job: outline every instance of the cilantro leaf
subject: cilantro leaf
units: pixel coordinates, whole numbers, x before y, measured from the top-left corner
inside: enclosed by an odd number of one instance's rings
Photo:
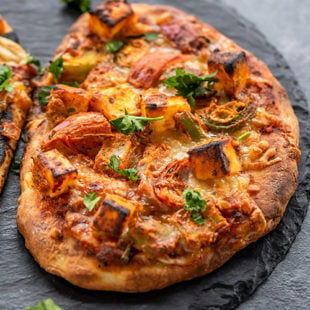
[[[48,71],[52,73],[55,83],[58,83],[59,79],[61,76],[64,70],[63,63],[63,59],[60,55],[60,57],[55,60],[56,61],[51,62],[49,67]]]
[[[126,114],[116,119],[110,121],[110,122],[117,130],[126,135],[130,134],[131,132],[138,131],[142,131],[148,123],[150,121],[162,120],[164,116],[153,118],[141,117]]]
[[[17,156],[15,156],[13,161],[12,163],[11,170],[14,174],[19,175],[20,173],[21,158]]]
[[[0,66],[0,92],[3,91],[11,92],[14,88],[13,85],[10,85],[10,79],[12,76],[12,69],[8,66],[5,64],[1,65]]]
[[[27,57],[27,64],[34,64],[36,66],[37,70],[37,71],[40,76],[43,75],[44,71],[44,69],[41,65],[40,60],[39,60],[32,55],[28,54]]]
[[[43,86],[40,90],[38,94],[38,99],[40,106],[46,106],[48,104],[49,100],[50,93],[51,91],[55,86],[56,85],[46,85],[48,86]]]
[[[36,305],[32,307],[26,307],[25,310],[62,310],[62,308],[55,304],[53,300],[52,301],[51,297],[40,302]]]
[[[193,107],[195,106],[196,102],[195,98],[199,97],[210,96],[214,95],[217,92],[213,90],[213,85],[219,80],[215,78],[217,71],[209,75],[205,76],[196,76],[192,74],[186,72],[178,68],[176,71],[176,75],[171,77],[164,80],[164,83],[169,87],[174,87],[177,91],[177,96],[182,96],[188,100],[189,104]],[[203,84],[203,82],[207,82],[207,85]]]
[[[139,179],[138,175],[137,177],[138,170],[133,168],[125,169],[119,169],[120,160],[119,159],[116,155],[114,155],[110,157],[110,162],[108,166],[109,167],[115,171],[113,172],[115,172],[124,176],[131,180],[135,181]]]
[[[191,212],[191,216],[192,220],[196,222],[199,226],[204,224],[204,220],[200,213],[200,211],[205,211],[206,209],[206,201],[202,199],[202,198],[201,194],[197,191],[189,189],[187,189],[183,191],[183,196],[185,200],[186,205],[185,203],[184,209]]]
[[[154,33],[154,32],[152,33],[145,33],[144,35],[147,41],[151,42],[156,40],[158,37],[158,33]]]
[[[83,202],[87,209],[91,212],[94,208],[97,203],[101,198],[102,197],[97,197],[97,194],[94,192],[89,194],[87,193],[85,194]]]
[[[112,41],[108,41],[105,47],[106,51],[109,53],[115,53],[121,49],[124,45],[124,43],[120,41],[114,40],[110,40]]]
[[[84,13],[90,10],[90,0],[59,0],[62,2],[68,5],[73,5],[79,8],[80,11]]]

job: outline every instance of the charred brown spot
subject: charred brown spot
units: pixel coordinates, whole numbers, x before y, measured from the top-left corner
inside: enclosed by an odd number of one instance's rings
[[[119,23],[121,21],[125,19],[129,16],[133,14],[132,8],[131,7],[127,2],[126,0],[108,0],[98,6],[96,10],[91,13],[92,14],[96,15],[103,23],[110,27],[112,27]]]

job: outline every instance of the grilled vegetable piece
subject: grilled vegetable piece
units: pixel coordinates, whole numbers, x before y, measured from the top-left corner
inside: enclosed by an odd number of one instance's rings
[[[96,50],[84,50],[79,52],[73,53],[67,53],[63,55],[63,64],[64,70],[61,76],[60,81],[72,82],[76,82],[81,83],[85,80],[90,70],[98,64],[102,60],[106,53],[98,47]]]
[[[204,109],[197,111],[198,115],[200,115],[205,125],[211,129],[218,131],[225,130],[231,130],[235,129],[239,127],[243,124],[248,121],[255,115],[256,111],[256,105],[253,101],[245,102],[235,100],[229,102],[225,104],[220,105],[213,103],[208,107]]]
[[[175,96],[169,97],[163,94],[159,93],[147,93],[144,97],[141,103],[141,111],[143,116],[148,117],[155,117],[164,116],[163,120],[160,120],[152,123],[154,129],[156,133],[161,133],[167,130],[175,127],[175,122],[174,117],[176,113],[187,111],[190,112],[191,108],[186,99],[180,96]]]
[[[111,135],[111,128],[110,124],[102,114],[97,112],[81,112],[68,117],[65,121],[57,125],[52,131],[48,139],[44,145],[45,150],[54,148],[66,150],[75,153],[82,153],[90,156],[94,156],[98,153],[103,141],[106,137]]]
[[[34,177],[38,185],[42,190],[47,191],[47,193],[50,197],[54,197],[64,193],[68,191],[70,187],[74,185],[77,177],[77,169],[72,165],[68,159],[57,150],[55,149],[49,151],[41,153],[36,156],[34,160],[35,164],[34,167],[35,171],[33,171]],[[43,176],[44,181],[41,180]]]
[[[169,52],[155,51],[157,52],[152,52],[139,59],[132,67],[129,73],[128,80],[133,86],[146,89],[156,85],[160,77],[168,65],[172,65],[173,63],[181,60],[182,58],[181,54],[177,52]]]
[[[93,224],[94,227],[107,238],[118,239],[119,237],[129,224],[130,220],[131,220],[135,213],[141,206],[138,202],[130,201],[126,199],[116,195],[107,194],[101,206],[97,211],[94,217]]]
[[[246,56],[245,52],[214,52],[209,59],[208,62],[209,71],[212,72],[217,71],[218,72],[216,76],[220,81],[214,85],[214,89],[219,90],[224,90],[228,95],[232,95],[236,97],[241,90],[246,86],[247,80],[249,76],[249,70]]]
[[[58,84],[51,90],[49,98],[49,102],[47,108],[47,116],[53,123],[57,124],[63,121],[67,117],[72,114],[80,112],[88,112],[88,105],[91,98],[91,94],[84,90],[80,88],[71,87],[63,84]]]
[[[200,123],[199,119],[194,116],[191,112],[187,111],[179,113],[178,112],[175,116],[176,126],[181,132],[185,133],[185,135],[189,136],[192,140],[197,142],[203,139],[204,139],[208,138]]]
[[[139,106],[140,102],[140,94],[135,93],[128,85],[125,84],[110,88],[109,88],[96,92],[91,102],[91,110],[98,111],[102,113],[106,116],[108,120],[112,120],[117,118],[127,113],[131,115],[140,115],[141,111]]]
[[[237,154],[234,147],[239,143],[230,137],[223,137],[221,138],[214,138],[206,144],[202,144],[188,151],[189,156],[189,160],[190,166],[194,174],[198,179],[203,180],[218,178],[235,174],[241,170],[241,165]]]
[[[110,39],[117,35],[120,31],[136,21],[136,16],[135,16],[131,7],[125,0],[107,0],[100,4],[94,11],[90,16],[89,22],[89,26],[90,30],[101,38]]]

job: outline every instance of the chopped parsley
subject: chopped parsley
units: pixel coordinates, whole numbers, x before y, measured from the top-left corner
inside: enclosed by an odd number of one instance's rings
[[[0,92],[3,91],[11,92],[14,88],[14,86],[12,85],[10,85],[10,79],[12,76],[12,69],[8,66],[5,64],[1,65],[0,66]]]
[[[51,62],[49,67],[48,71],[52,73],[55,83],[58,83],[59,79],[61,76],[64,70],[63,63],[63,59],[64,58],[60,57],[55,60],[56,61]]]
[[[51,91],[55,86],[56,85],[46,85],[48,86],[43,86],[40,90],[38,94],[38,99],[40,107],[41,106],[46,106],[48,104],[49,100],[50,93]]]
[[[156,40],[158,37],[158,33],[154,33],[154,32],[152,33],[145,33],[144,35],[147,41],[151,42]]]
[[[40,76],[43,75],[44,71],[44,69],[41,65],[40,60],[39,60],[32,55],[28,54],[27,59],[27,64],[32,64],[36,66],[37,70],[37,71]]]
[[[110,162],[108,166],[109,167],[114,170],[117,174],[120,174],[126,177],[130,180],[136,181],[140,178],[137,176],[138,170],[134,168],[124,169],[119,169],[120,160],[119,159],[116,155],[114,155],[110,157]]]
[[[97,194],[94,192],[89,194],[87,193],[85,194],[83,202],[87,209],[91,212],[94,208],[97,203],[101,198],[102,197],[97,197]]]
[[[59,0],[62,2],[68,5],[73,5],[79,8],[80,11],[84,13],[90,10],[90,0]]]
[[[191,216],[192,220],[196,222],[199,226],[204,224],[204,220],[202,216],[201,215],[200,211],[205,211],[206,209],[206,204],[207,204],[205,200],[203,200],[201,194],[197,191],[189,189],[187,189],[183,191],[183,196],[185,200],[186,205],[185,203],[184,209],[191,212]]]
[[[236,139],[241,140],[242,140],[248,137],[251,133],[252,132],[247,132],[243,134]]]
[[[207,95],[210,96],[214,95],[217,92],[213,90],[213,85],[219,80],[215,78],[217,71],[209,75],[205,76],[196,76],[192,74],[186,72],[178,68],[176,71],[176,75],[171,77],[164,80],[164,82],[168,87],[172,87],[176,89],[178,96],[182,96],[188,100],[189,104],[193,107],[195,106],[196,102],[195,98],[199,97],[203,97]],[[203,82],[207,82],[207,84],[203,84]]]
[[[108,41],[105,47],[106,51],[109,53],[115,53],[119,51],[124,45],[124,43],[120,41],[114,40],[110,40],[112,41]]]
[[[51,297],[40,302],[36,305],[32,307],[26,307],[25,310],[62,310],[62,308],[55,304],[53,300],[52,301]]]
[[[140,117],[126,114],[116,119],[110,121],[110,122],[117,130],[126,135],[127,135],[135,131],[142,131],[148,123],[150,121],[162,120],[163,116],[154,118]]]
[[[13,161],[12,163],[11,170],[14,174],[19,175],[20,173],[21,158],[17,156],[15,156]]]

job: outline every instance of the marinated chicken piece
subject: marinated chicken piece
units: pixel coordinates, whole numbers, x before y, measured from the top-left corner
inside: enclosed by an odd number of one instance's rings
[[[110,124],[102,114],[97,112],[81,112],[68,117],[68,118],[53,129],[48,139],[45,141],[44,146],[45,150],[56,148],[75,153],[82,153],[91,156],[95,156],[101,147],[103,140],[107,137],[111,135],[111,128]]]
[[[187,111],[190,112],[191,108],[186,99],[180,96],[169,97],[163,94],[159,93],[151,93],[146,94],[143,99],[141,105],[141,111],[143,116],[152,118],[157,117],[164,116],[163,120],[155,121],[151,123],[156,133],[160,134],[165,131],[169,129],[175,128],[175,121],[174,117],[176,113]]]
[[[195,176],[200,180],[204,180],[222,177],[235,174],[241,170],[241,165],[237,154],[235,148],[234,148],[237,142],[230,137],[224,137],[220,138],[214,138],[208,143],[199,145],[188,151],[189,156],[189,160],[190,166]]]
[[[90,105],[92,111],[97,111],[102,113],[106,116],[108,120],[112,120],[117,118],[127,113],[131,115],[141,115],[140,104],[140,95],[134,92],[130,87],[125,84],[110,88],[99,91],[95,93],[91,102]]]
[[[16,126],[13,122],[5,122],[1,124],[0,125],[0,133],[1,135],[13,140],[18,141],[20,136],[21,130],[20,128]]]
[[[131,68],[128,78],[128,82],[135,86],[135,87],[147,89],[153,86],[155,86],[163,72],[164,72],[167,66],[182,60],[182,55],[177,52],[172,52],[154,51],[144,56],[137,61]]]
[[[110,162],[110,157],[114,155],[117,156],[120,161],[119,169],[126,169],[134,166],[133,162],[134,163],[142,153],[143,145],[140,144],[135,134],[129,135],[125,135],[117,133],[112,137],[105,140],[100,150],[95,159],[94,169],[101,173],[108,173],[114,175],[113,171],[108,166]]]
[[[68,191],[70,187],[74,185],[76,181],[77,175],[77,169],[72,165],[68,159],[57,150],[54,149],[49,151],[38,154],[34,159],[35,164],[33,173],[34,179],[38,185],[41,190],[46,191],[49,196],[52,197],[58,196]]]
[[[176,160],[168,164],[161,172],[159,176],[154,183],[154,191],[158,199],[166,206],[167,206],[169,211],[176,210],[180,208],[185,205],[184,199],[182,193],[186,189],[188,180],[189,173],[188,164],[188,158],[180,160]]]
[[[88,112],[88,105],[91,98],[91,94],[84,90],[80,88],[71,87],[63,84],[58,84],[51,90],[46,115],[53,123],[57,124],[63,121],[67,117],[72,114],[80,112]]]
[[[217,69],[217,73],[216,77],[220,80],[214,84],[214,90],[224,90],[228,95],[232,95],[236,97],[241,90],[246,86],[247,81],[249,77],[249,69],[247,61],[246,53],[242,51],[243,52],[213,52],[208,61],[209,72],[215,72]]]
[[[143,207],[137,202],[120,197],[121,196],[107,194],[101,206],[97,211],[94,217],[93,224],[94,228],[104,235],[107,238],[118,239],[128,226],[136,211]]]
[[[161,27],[162,33],[172,42],[174,46],[181,50],[184,53],[195,53],[200,52],[202,48],[207,46],[209,42],[208,38],[206,38],[202,31],[198,31],[193,24],[188,23],[184,23],[180,20],[175,20],[171,23],[167,24],[163,24]]]
[[[130,5],[124,0],[107,0],[100,4],[91,14],[89,20],[89,27],[91,31],[101,38],[109,40],[115,36],[123,29],[129,27],[136,22],[136,18]]]

